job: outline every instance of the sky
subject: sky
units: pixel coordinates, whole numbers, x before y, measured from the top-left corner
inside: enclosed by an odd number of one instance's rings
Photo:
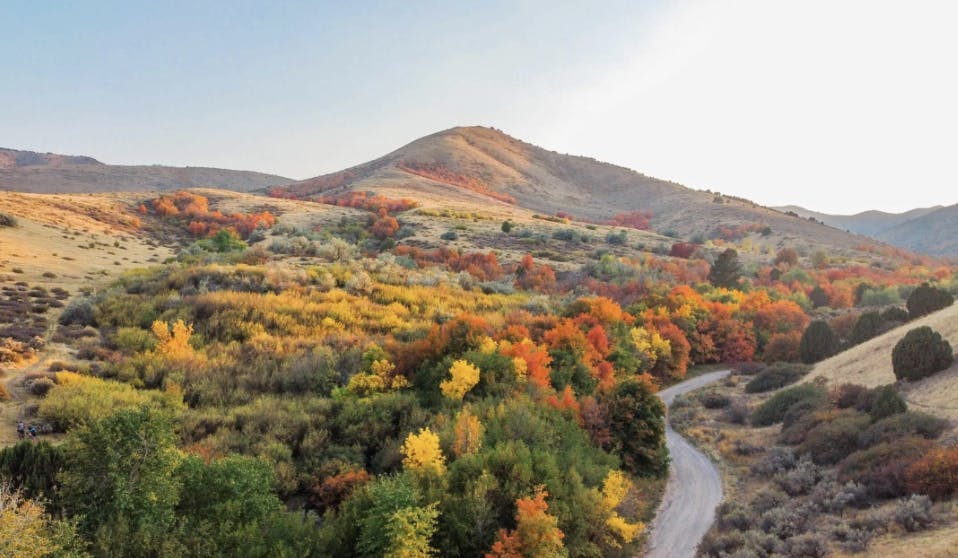
[[[554,151],[589,156],[692,187],[741,196],[766,205],[795,204],[835,214],[871,209],[902,211],[915,207],[958,203],[958,75],[956,71],[958,3],[950,0],[875,0],[469,1],[337,2],[133,1],[0,2],[0,147],[89,155],[108,163],[211,166],[268,172],[299,179],[336,171],[380,156],[424,135],[459,125],[486,125]]]

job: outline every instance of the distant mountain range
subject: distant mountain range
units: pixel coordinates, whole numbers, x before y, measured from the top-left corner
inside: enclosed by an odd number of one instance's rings
[[[105,164],[91,157],[62,155],[0,148],[0,190],[40,193],[70,193],[167,190],[183,188],[200,187],[220,188],[246,192],[291,183],[292,179],[257,172],[198,167],[174,167],[154,165],[144,165],[134,166]]]
[[[783,206],[775,209],[785,212],[792,212],[802,217],[816,219],[828,225],[871,237],[912,251],[939,256],[958,256],[958,204],[949,206],[939,206],[915,209],[902,213],[889,213],[877,211],[868,211],[852,215],[835,215],[816,212],[797,206]]]

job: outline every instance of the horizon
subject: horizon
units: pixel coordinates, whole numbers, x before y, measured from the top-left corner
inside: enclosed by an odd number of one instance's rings
[[[472,122],[499,129],[519,139],[556,152],[591,157],[690,187],[743,197],[767,206],[797,205],[819,212],[848,215],[870,210],[899,213],[918,207],[949,205],[958,173],[950,163],[949,134],[958,124],[958,79],[942,71],[958,44],[946,25],[958,8],[946,2],[922,1],[903,10],[890,2],[804,3],[800,6],[724,0],[670,3],[658,0],[639,4],[615,2],[585,12],[578,3],[559,6],[537,2],[464,5],[381,3],[372,8],[284,3],[264,11],[254,2],[194,6],[185,2],[156,6],[115,6],[101,13],[76,5],[51,10],[35,5],[14,6],[0,26],[0,46],[13,55],[0,102],[15,109],[0,125],[0,140],[14,149],[89,156],[110,164],[188,166],[247,170],[301,179],[341,170],[379,157],[425,135]]]

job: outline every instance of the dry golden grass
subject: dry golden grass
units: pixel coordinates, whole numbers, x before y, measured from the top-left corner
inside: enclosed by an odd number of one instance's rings
[[[870,558],[952,558],[958,555],[958,526],[950,526],[912,534],[892,533],[875,539],[865,553],[857,553],[837,552],[831,556],[837,558],[846,558],[866,556]]]
[[[839,354],[816,365],[804,381],[811,381],[823,377],[831,385],[850,383],[860,384],[869,387],[895,383],[891,356],[894,346],[909,330],[921,326],[928,326],[942,334],[951,344],[953,348],[958,347],[958,304],[906,324]],[[901,385],[900,391],[913,409],[929,412],[958,423],[958,364],[944,371],[918,382]]]

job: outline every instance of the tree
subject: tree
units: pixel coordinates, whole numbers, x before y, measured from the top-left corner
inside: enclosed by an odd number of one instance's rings
[[[569,555],[562,542],[564,534],[558,527],[558,518],[547,513],[548,505],[545,500],[549,493],[541,489],[531,498],[521,498],[516,501],[517,511],[515,516],[516,528],[512,531],[499,530],[498,539],[484,558],[564,558]]]
[[[480,375],[480,371],[477,367],[465,360],[457,360],[452,365],[449,370],[451,378],[440,383],[440,389],[444,396],[456,400],[462,400],[465,394],[475,386],[479,381]]]
[[[482,445],[482,437],[484,429],[479,419],[466,407],[457,416],[454,426],[454,434],[455,436],[452,451],[456,457],[477,453]]]
[[[891,384],[876,389],[874,398],[869,411],[872,421],[877,421],[896,414],[907,412],[907,404]]]
[[[435,551],[429,544],[435,530],[438,512],[434,503],[423,507],[420,501],[420,496],[406,475],[384,477],[369,486],[368,495],[371,506],[362,512],[360,520],[360,532],[356,547],[361,557],[424,558],[436,555]]]
[[[941,334],[926,326],[910,330],[895,346],[892,353],[892,358],[894,373],[897,379],[913,381],[921,379],[949,367],[954,359],[952,349],[948,341],[942,338]]]
[[[803,333],[800,343],[799,350],[802,362],[808,364],[813,364],[831,356],[838,352],[839,346],[839,339],[831,327],[826,321],[818,320],[810,323]]]
[[[812,303],[813,307],[818,308],[826,306],[829,304],[829,298],[827,293],[820,285],[816,285],[808,294],[809,299]]]
[[[404,456],[403,463],[406,468],[415,471],[432,472],[441,475],[445,470],[445,458],[440,448],[438,436],[428,428],[421,428],[418,434],[410,433],[403,444],[401,449]]]
[[[179,484],[173,474],[179,459],[175,446],[171,418],[167,415],[145,406],[136,409],[123,409],[106,418],[83,427],[73,433],[64,448],[68,466],[62,476],[64,505],[70,514],[79,518],[79,530],[111,554],[148,556],[156,553],[174,520],[174,507],[179,497]]]
[[[774,265],[783,265],[789,267],[797,265],[798,261],[798,256],[796,251],[791,248],[782,248],[777,254],[774,261]]]
[[[50,555],[61,548],[56,541],[52,527],[45,514],[42,506],[32,500],[27,499],[6,480],[0,482],[0,556],[6,556],[22,558],[39,558]]]
[[[929,285],[928,283],[924,283],[915,289],[906,301],[906,305],[910,319],[914,319],[947,307],[954,303],[954,297],[946,291]]]
[[[514,224],[509,220],[507,220],[502,223],[501,227],[501,231],[504,233],[509,234],[512,230],[514,226]]]
[[[668,467],[668,454],[665,444],[664,404],[653,392],[648,382],[630,379],[619,383],[607,397],[606,403],[609,428],[613,441],[612,446],[622,459],[624,467],[630,473],[643,476],[660,476],[666,474]]]
[[[715,287],[723,287],[731,289],[738,287],[739,282],[741,275],[741,264],[736,250],[729,248],[720,254],[711,268],[708,275],[708,279]]]
[[[852,345],[858,345],[880,334],[885,324],[878,311],[868,311],[860,315],[853,328],[849,337],[849,343]]]

